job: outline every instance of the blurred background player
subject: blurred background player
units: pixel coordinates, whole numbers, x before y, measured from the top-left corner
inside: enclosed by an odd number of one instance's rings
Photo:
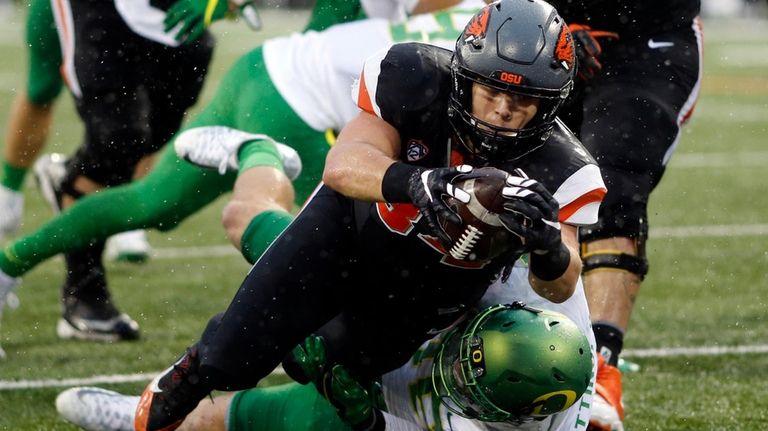
[[[331,320],[334,324],[319,331],[328,341],[329,358],[364,376],[375,376],[400,366],[429,337],[456,322],[521,255],[530,252],[529,281],[536,293],[554,302],[563,302],[573,294],[582,269],[577,248],[576,225],[593,223],[604,190],[597,166],[571,133],[556,118],[556,111],[571,88],[575,61],[569,30],[553,8],[545,2],[506,0],[486,6],[472,18],[456,42],[455,52],[422,43],[397,44],[368,58],[353,93],[362,111],[345,125],[326,159],[322,185],[297,216],[253,266],[224,314],[212,318],[199,341],[146,388],[137,409],[135,426],[140,430],[174,429],[211,389],[230,390],[253,387],[278,364],[293,346]],[[507,177],[500,223],[521,241],[506,242],[501,254],[478,261],[458,260],[448,253],[450,240],[437,222],[459,223],[441,196],[448,195],[467,203],[469,196],[450,181],[471,173],[469,164],[514,172]],[[500,73],[527,77],[524,82]]]
[[[45,157],[34,168],[43,194],[54,209],[61,210],[86,194],[130,181],[136,168],[165,143],[179,127],[187,109],[194,104],[202,87],[213,52],[213,39],[209,33],[195,31],[194,18],[204,15],[193,8],[200,1],[184,0],[166,0],[154,3],[119,0],[92,3],[86,0],[51,3],[62,50],[62,76],[72,95],[85,132],[83,142],[61,171]],[[138,324],[116,308],[106,287],[105,272],[102,260],[105,241],[94,241],[77,250],[69,250],[65,253],[66,277],[62,290],[62,317],[56,326],[59,337],[110,340],[133,339],[139,336]],[[214,16],[221,17],[227,10],[229,2],[222,2],[200,22],[208,25]],[[165,13],[176,8],[190,10],[190,14],[177,17]],[[177,26],[166,32],[165,19],[177,18]]]
[[[241,58],[225,76],[213,100],[175,140],[184,157],[203,163],[202,157],[213,167],[224,166],[223,177],[179,159],[171,145],[166,148],[149,175],[124,187],[111,188],[84,198],[40,229],[8,245],[0,257],[0,289],[10,290],[18,277],[45,259],[65,250],[80,247],[116,232],[143,227],[155,227],[167,231],[226,191],[235,190],[223,213],[223,223],[233,244],[239,248],[248,261],[253,262],[292,219],[293,202],[303,202],[319,182],[329,144],[326,130],[340,128],[359,111],[349,96],[349,89],[368,55],[397,41],[416,39],[452,47],[462,26],[484,3],[480,1],[467,1],[449,11],[427,16],[416,16],[407,22],[391,25],[385,20],[367,20],[336,27],[323,32],[272,39]],[[266,134],[293,145],[304,160],[304,172],[293,184],[283,172],[285,160],[271,138],[265,139]],[[325,26],[330,21],[312,20]]]
[[[580,69],[573,97],[562,113],[564,121],[577,135],[599,164],[608,191],[601,206],[598,223],[579,230],[586,288],[601,364],[598,373],[593,425],[594,429],[618,431],[622,429],[621,376],[616,367],[633,306],[648,268],[645,247],[648,234],[647,204],[650,192],[657,186],[680,139],[680,127],[690,117],[700,89],[702,39],[699,0],[609,2],[594,0],[576,2],[553,0],[553,4],[569,24],[576,42]]]
[[[170,0],[153,4],[120,0],[99,3],[97,8],[84,1],[55,3],[54,13],[62,50],[62,73],[75,100],[76,107],[85,127],[84,142],[73,157],[62,167],[55,157],[42,157],[34,166],[43,195],[55,211],[65,208],[82,195],[129,181],[136,171],[145,173],[150,155],[164,144],[181,124],[185,111],[197,100],[212,55],[213,39],[204,31],[212,22],[235,10],[241,11],[254,10],[249,2],[209,2],[197,0]],[[101,257],[105,242],[97,241],[66,253],[67,275],[62,291],[63,314],[56,328],[59,337],[101,340],[132,339],[138,337],[138,324],[115,307],[108,292]],[[144,258],[148,252],[143,231],[135,231],[126,238],[140,253],[129,258]]]
[[[76,260],[87,264],[75,265],[76,272],[70,268],[68,282],[63,291],[65,311],[59,326],[59,336],[98,339],[131,338],[138,334],[134,329],[136,325],[126,316],[117,314],[110,302],[103,275],[103,266],[95,256],[100,254],[96,243],[90,250],[79,254],[94,255],[87,259],[83,256],[73,256],[68,262]],[[117,1],[117,9],[136,32],[151,39],[172,44],[174,38],[188,43],[200,36],[210,22],[206,22],[205,15],[209,2],[198,0],[179,0],[173,4],[169,14],[164,21],[155,8],[141,9],[149,6]],[[370,14],[380,14],[388,18],[401,19],[409,13],[457,2],[449,0],[396,1],[378,2],[364,1],[363,6],[356,0],[321,0],[316,2],[310,22],[307,26],[307,30],[320,30],[336,23],[349,21]],[[41,186],[55,213],[59,210],[59,198],[62,194],[61,184],[64,180],[66,157],[59,155],[46,155],[39,160],[35,168]],[[149,248],[143,231],[138,230],[125,233],[107,242],[107,255],[125,260],[142,261],[148,256]],[[218,19],[236,9],[252,28],[260,27],[258,14],[250,1],[217,2],[210,20]],[[52,26],[50,4],[40,1],[46,8],[36,22]],[[16,224],[20,218],[21,194],[9,193],[10,205],[19,210]],[[51,45],[55,44],[52,31],[44,35],[32,35],[37,44],[47,36]],[[137,164],[136,171],[143,173],[147,168],[147,163]],[[127,128],[135,132],[140,125],[126,122]],[[78,296],[96,297],[96,300],[82,301]],[[114,113],[117,121],[126,112]],[[58,70],[53,76],[61,86]],[[170,31],[170,35],[163,35],[161,28]],[[36,140],[38,149],[44,140]],[[81,283],[77,282],[78,277],[87,279]],[[16,136],[26,135],[22,129]],[[86,288],[76,287],[82,284],[88,284]],[[156,89],[158,94],[163,94],[161,89]],[[76,275],[84,272],[89,274],[82,276]],[[61,56],[57,53],[59,66]],[[83,266],[94,267],[86,270]],[[96,117],[93,122],[101,122]],[[142,17],[148,18],[146,23]]]
[[[17,93],[10,111],[5,137],[2,167],[0,174],[0,243],[19,229],[21,223],[24,203],[22,188],[27,174],[39,152],[45,144],[52,118],[53,104],[63,86],[59,70],[61,63],[61,55],[49,0],[34,0],[29,3],[26,25],[25,38],[28,50],[26,87]]]
[[[323,343],[312,336],[294,350],[290,361],[301,364],[302,381],[313,380],[317,386],[293,383],[277,387],[254,389],[203,400],[178,429],[189,431],[212,430],[244,431],[251,430],[331,430],[362,429],[376,416],[377,429],[473,431],[478,430],[527,430],[554,431],[585,430],[588,422],[594,382],[594,343],[583,288],[580,281],[573,296],[561,304],[545,301],[530,288],[524,263],[518,262],[507,282],[493,284],[478,306],[483,311],[469,317],[456,328],[425,343],[406,364],[381,378],[384,405],[373,401],[376,385],[361,385],[328,362]],[[72,388],[57,396],[56,407],[60,414],[69,421],[89,431],[112,431],[133,430],[133,414],[139,398],[97,388]],[[445,372],[457,361],[468,367],[464,375],[476,374],[477,391],[447,377]],[[496,300],[506,304],[513,300],[532,302],[520,309],[520,303],[504,306],[492,305]],[[470,353],[482,354],[482,361],[471,361]],[[560,396],[550,397],[551,404],[541,401],[557,390]],[[468,406],[475,412],[474,418],[465,418]],[[539,405],[535,420],[530,408]],[[541,313],[532,311],[541,307],[551,308]],[[374,409],[385,407],[381,416]],[[366,393],[364,386],[374,391]]]
[[[61,51],[51,8],[51,2],[47,0],[30,0],[27,13],[25,39],[28,50],[26,87],[17,93],[11,108],[5,138],[0,174],[0,243],[18,231],[22,221],[24,201],[22,188],[27,174],[47,141],[52,120],[55,101],[63,86],[60,70],[62,63]],[[108,257],[118,260],[141,261],[147,259],[150,250],[144,234],[140,231],[116,234],[107,241]]]

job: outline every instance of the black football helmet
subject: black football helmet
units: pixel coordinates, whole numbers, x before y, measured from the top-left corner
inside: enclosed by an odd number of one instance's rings
[[[556,113],[561,104],[568,96],[573,86],[575,60],[572,36],[565,22],[551,5],[541,0],[500,0],[485,7],[472,18],[457,41],[451,64],[452,84],[449,112],[450,121],[460,142],[473,155],[488,162],[500,162],[517,159],[542,145],[553,129]],[[538,111],[534,118],[521,129],[505,129],[482,121],[472,115],[472,87],[475,82],[502,91],[539,99]]]

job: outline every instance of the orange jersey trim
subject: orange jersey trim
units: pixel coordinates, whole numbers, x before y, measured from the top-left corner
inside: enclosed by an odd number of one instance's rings
[[[373,115],[377,115],[374,110],[373,105],[370,94],[369,94],[365,80],[365,76],[363,73],[360,78],[357,105],[363,110]]]
[[[562,223],[583,207],[588,204],[602,201],[607,191],[605,188],[598,188],[586,193],[559,210],[559,218]]]

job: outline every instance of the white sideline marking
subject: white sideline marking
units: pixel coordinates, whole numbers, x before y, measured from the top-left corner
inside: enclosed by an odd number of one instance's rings
[[[139,373],[131,374],[103,375],[81,378],[29,380],[0,380],[0,391],[9,390],[42,389],[47,388],[82,386],[106,384],[125,383],[148,381],[155,377],[160,371],[156,373]],[[768,345],[742,345],[740,346],[713,346],[656,348],[640,349],[627,349],[622,352],[622,356],[629,358],[664,358],[682,356],[717,356],[729,354],[761,354],[768,353]],[[272,375],[284,375],[285,373],[281,366],[272,371]]]

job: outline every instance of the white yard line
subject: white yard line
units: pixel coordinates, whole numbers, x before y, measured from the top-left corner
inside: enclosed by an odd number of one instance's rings
[[[661,227],[651,228],[651,237],[661,238],[720,237],[749,236],[768,236],[768,224],[750,224],[748,225],[709,225],[695,226]],[[151,258],[162,259],[195,258],[239,256],[239,251],[228,245],[216,245],[212,246],[171,247],[163,248],[154,248]]]
[[[202,246],[180,247],[154,248],[152,252],[152,258],[163,259],[192,258],[220,257],[223,256],[235,256],[240,255],[240,251],[230,245],[216,245],[212,246]]]
[[[11,390],[34,389],[60,387],[83,386],[138,382],[151,380],[157,373],[135,373],[133,374],[100,375],[82,378],[49,379],[35,380],[0,380],[0,390]]]
[[[673,347],[659,348],[637,349],[627,349],[622,351],[622,356],[629,358],[659,358],[685,356],[716,356],[730,354],[755,354],[768,353],[768,345],[741,345],[739,346],[711,346],[689,347]]]
[[[140,373],[126,374],[104,375],[76,378],[51,379],[31,380],[0,380],[0,391],[7,390],[41,389],[59,387],[88,386],[97,385],[140,382],[145,381],[149,381],[162,371],[158,371],[153,373]],[[272,375],[285,375],[285,372],[280,365],[272,373]]]
[[[151,380],[158,373],[145,373],[102,375],[88,377],[76,378],[29,380],[0,380],[0,391],[15,390],[38,389],[61,387],[83,386],[139,382]],[[739,345],[735,346],[711,346],[689,347],[671,347],[640,349],[625,349],[622,354],[625,358],[663,358],[687,356],[719,356],[729,354],[763,354],[768,353],[768,345]],[[276,375],[285,375],[284,370],[280,366],[271,374]]]
[[[672,156],[669,166],[670,169],[689,168],[726,168],[749,167],[764,167],[768,162],[768,152],[764,151],[744,151],[732,153],[724,152],[688,153],[678,153]]]
[[[660,238],[662,237],[671,238],[706,237],[724,237],[747,236],[763,236],[768,235],[768,224],[749,224],[747,225],[714,225],[692,226],[666,227],[658,227],[650,229],[650,238]]]

